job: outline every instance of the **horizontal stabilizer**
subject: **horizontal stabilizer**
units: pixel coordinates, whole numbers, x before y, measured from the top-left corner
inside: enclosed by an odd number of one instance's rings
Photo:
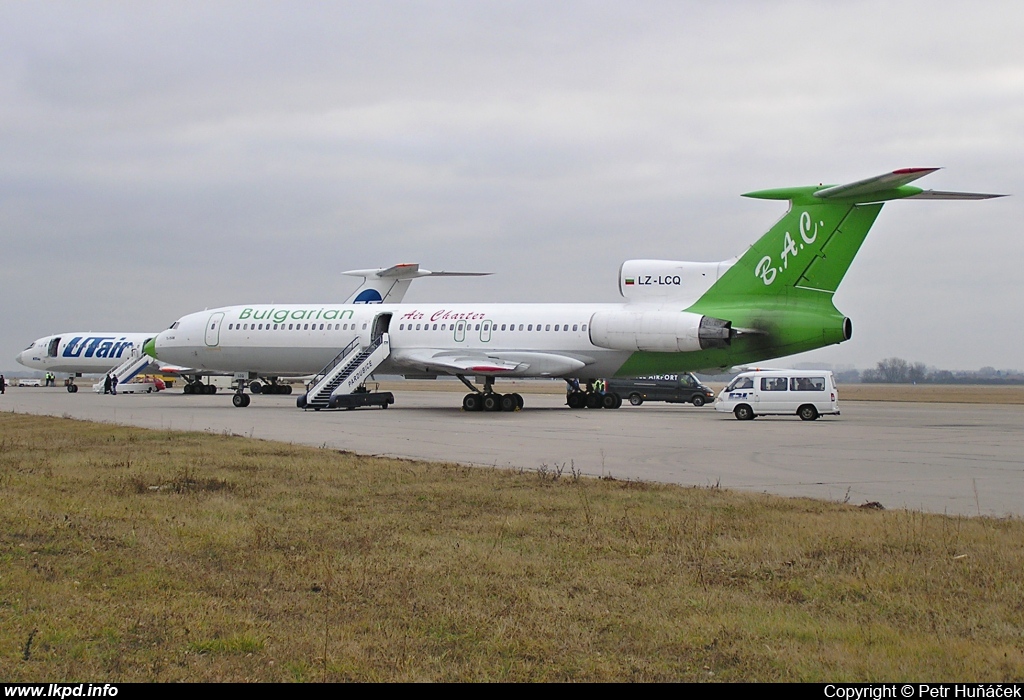
[[[973,193],[961,192],[951,192],[931,190],[925,190],[918,194],[906,198],[913,199],[956,200],[977,200],[1004,197],[1008,195],[1000,194]]]
[[[486,276],[494,273],[486,272],[467,272],[433,271],[421,269],[418,263],[403,263],[384,268],[352,270],[342,272],[343,275],[362,277],[367,278],[410,279],[432,276],[436,277],[447,276]]]
[[[421,269],[418,263],[403,263],[384,268],[352,270],[341,272],[345,275],[363,277],[363,283],[344,303],[400,303],[411,284],[412,280],[425,277],[485,276],[493,273],[481,272],[461,272],[433,271]]]
[[[845,184],[811,187],[792,187],[763,190],[747,193],[742,196],[759,199],[786,200],[802,205],[834,203],[842,205],[872,204],[907,198],[962,200],[986,199],[1003,196],[991,194],[930,191],[908,184],[938,170],[940,168],[903,168],[874,177]]]
[[[907,184],[938,170],[940,168],[904,168],[878,176],[846,184],[833,186],[822,189],[814,193],[815,198],[828,199],[843,197],[859,197],[892,190]]]

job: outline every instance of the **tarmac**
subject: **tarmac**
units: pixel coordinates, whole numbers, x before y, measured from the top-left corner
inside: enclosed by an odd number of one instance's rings
[[[396,404],[386,410],[370,408],[347,411],[303,411],[295,408],[295,396],[253,396],[249,408],[234,409],[228,393],[187,397],[177,390],[150,395],[99,396],[84,386],[78,394],[69,394],[62,388],[10,388],[0,399],[0,410],[154,428],[228,434],[376,455],[463,463],[496,468],[561,470],[567,476],[574,470],[585,475],[759,492],[958,515],[1023,516],[1024,508],[1024,406],[840,401],[842,415],[805,423],[795,417],[763,417],[743,423],[710,407],[654,403],[618,409],[567,409],[561,395],[528,394],[524,411],[512,413],[463,413],[460,394],[447,391],[395,391]]]

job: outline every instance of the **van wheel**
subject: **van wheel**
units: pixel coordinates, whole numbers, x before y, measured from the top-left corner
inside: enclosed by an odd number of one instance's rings
[[[629,396],[629,403],[634,406],[638,406],[642,404],[644,400],[642,396],[636,393],[634,393]]]
[[[740,404],[734,410],[734,414],[737,420],[754,420],[755,415],[751,407],[745,404]]]
[[[804,405],[799,408],[797,413],[802,420],[811,421],[818,419],[819,415],[816,409],[813,405]]]
[[[702,407],[706,402],[704,397],[700,395],[695,395],[692,399],[692,404],[696,407]]]

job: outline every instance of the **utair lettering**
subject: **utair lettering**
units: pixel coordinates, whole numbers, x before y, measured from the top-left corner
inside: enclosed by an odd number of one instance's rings
[[[71,339],[65,347],[61,355],[70,358],[87,357],[120,359],[126,349],[132,347],[132,343],[123,337],[118,339],[112,336],[104,336],[82,337],[78,336]]]

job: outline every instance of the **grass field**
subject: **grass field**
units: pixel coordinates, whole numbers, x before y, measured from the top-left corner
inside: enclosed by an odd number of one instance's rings
[[[0,677],[7,681],[609,681],[712,680],[735,681],[1024,681],[1024,522],[950,517],[705,489],[578,478],[571,466],[520,472],[382,459],[216,434],[166,432],[0,413]]]

